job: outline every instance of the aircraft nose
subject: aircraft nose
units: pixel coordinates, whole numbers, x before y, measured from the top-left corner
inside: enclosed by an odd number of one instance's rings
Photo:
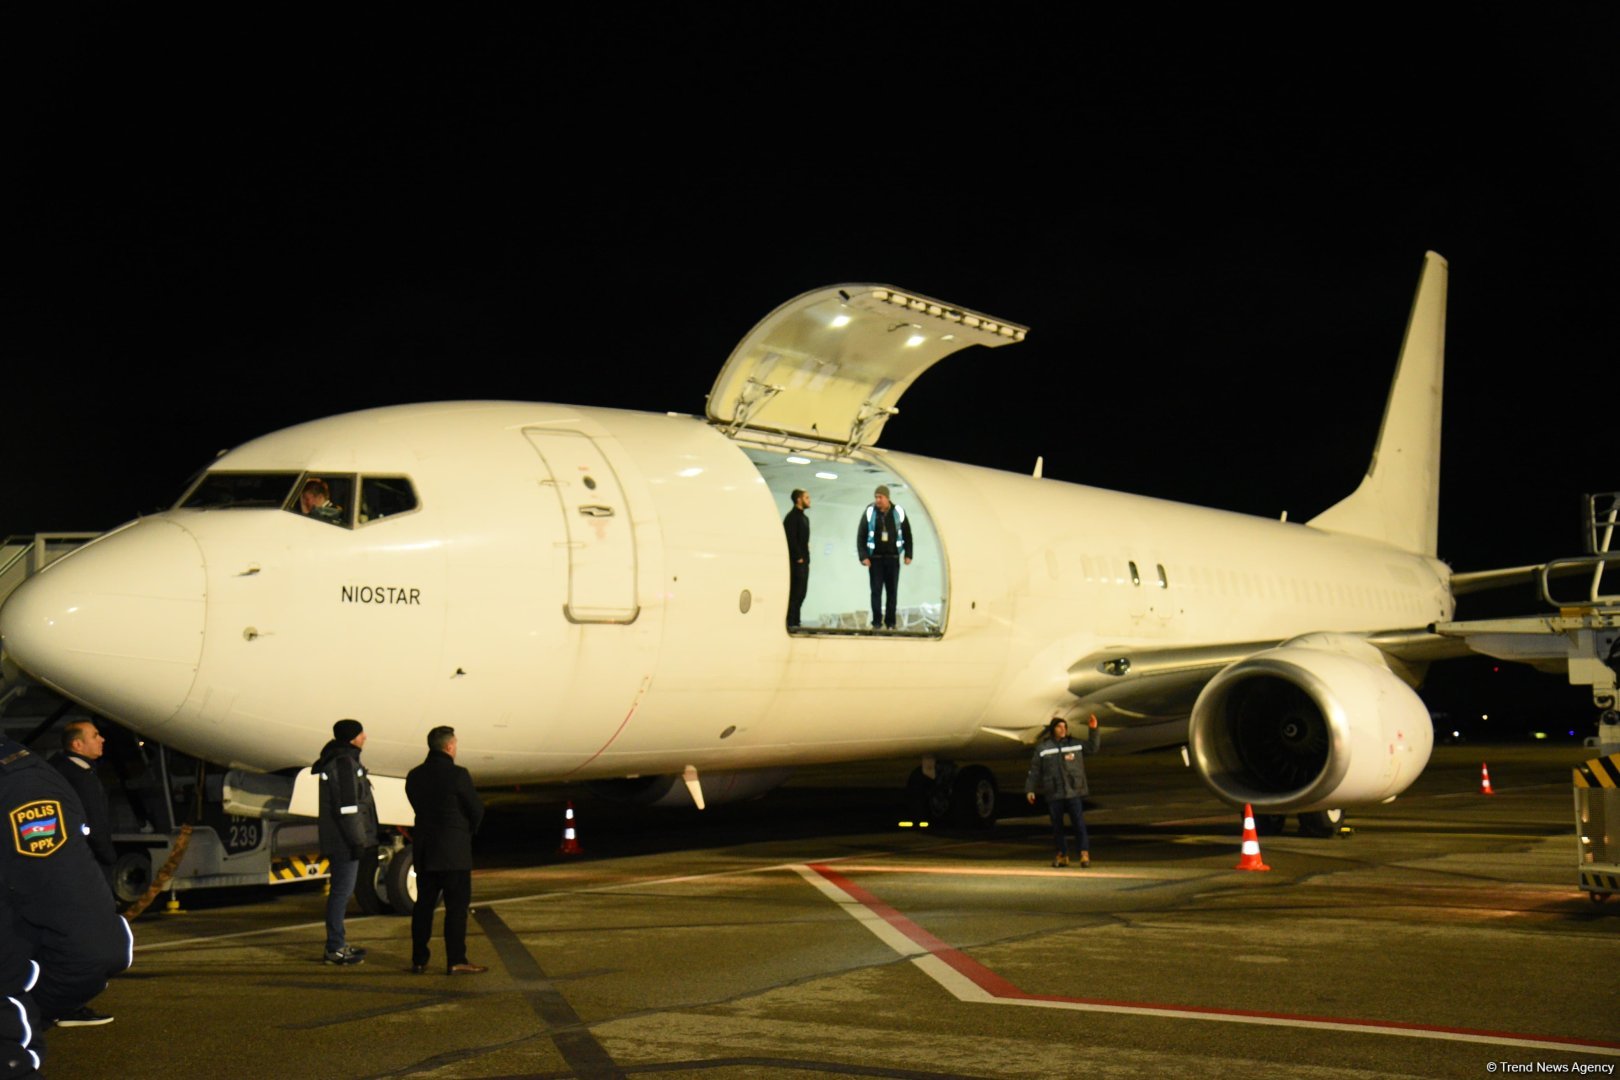
[[[112,719],[144,727],[163,723],[174,715],[190,693],[201,653],[205,620],[206,581],[203,554],[191,533],[164,518],[147,518],[99,539],[55,563],[20,586],[0,609],[0,637],[11,660],[39,681]]]

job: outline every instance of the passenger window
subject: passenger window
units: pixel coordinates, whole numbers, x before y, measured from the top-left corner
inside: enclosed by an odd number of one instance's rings
[[[411,480],[403,477],[367,477],[362,478],[359,511],[359,520],[361,524],[413,511],[419,506]]]
[[[354,480],[352,476],[306,474],[286,506],[287,511],[315,520],[347,528],[352,526],[352,515]]]

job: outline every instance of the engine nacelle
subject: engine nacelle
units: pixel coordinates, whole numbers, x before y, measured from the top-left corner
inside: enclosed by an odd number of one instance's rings
[[[1197,770],[1213,792],[1233,805],[1251,804],[1257,813],[1303,812],[1386,801],[1406,789],[1426,767],[1433,745],[1432,719],[1420,697],[1386,667],[1377,649],[1358,638],[1319,633],[1298,638],[1228,666],[1203,689],[1190,716],[1189,740]]]
[[[592,781],[587,785],[592,792],[609,801],[661,807],[690,807],[695,804],[681,774],[669,774],[623,779]],[[794,772],[791,767],[768,768],[707,772],[701,775],[700,782],[705,804],[710,806],[760,797],[784,782]]]

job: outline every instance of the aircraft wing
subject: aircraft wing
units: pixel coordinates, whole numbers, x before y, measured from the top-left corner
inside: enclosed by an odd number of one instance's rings
[[[1113,723],[1126,727],[1159,724],[1186,718],[1207,683],[1230,665],[1286,644],[1278,639],[1175,647],[1125,647],[1097,651],[1073,663],[1068,670],[1070,692],[1085,705],[1110,714]],[[1381,653],[1390,669],[1410,685],[1418,684],[1422,667],[1430,661],[1468,655],[1469,650],[1463,641],[1427,630],[1394,630],[1348,635],[1369,643]]]

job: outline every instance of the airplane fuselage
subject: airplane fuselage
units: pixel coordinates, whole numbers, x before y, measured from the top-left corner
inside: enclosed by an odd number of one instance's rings
[[[361,719],[372,770],[399,776],[422,758],[425,731],[441,723],[457,728],[462,761],[480,783],[580,780],[933,754],[973,757],[1026,752],[1005,732],[1030,728],[1074,702],[1066,672],[1075,659],[1117,647],[1284,640],[1303,633],[1419,626],[1451,616],[1446,567],[1435,559],[1308,527],[880,450],[817,457],[811,467],[832,475],[812,509],[811,584],[824,621],[796,635],[784,627],[789,584],[784,487],[758,463],[797,448],[739,441],[700,418],[538,404],[458,403],[386,408],[320,420],[257,439],[217,459],[209,473],[409,478],[416,508],[341,528],[283,508],[176,509],[128,524],[69,557],[21,589],[7,611],[7,632],[27,627],[27,648],[12,650],[31,673],[117,721],[192,754],[259,770],[309,763],[334,719]],[[859,633],[868,598],[856,524],[876,474],[904,481],[894,497],[927,535],[901,573],[901,606],[917,615],[915,632]],[[1124,733],[1141,718],[1104,717]]]

